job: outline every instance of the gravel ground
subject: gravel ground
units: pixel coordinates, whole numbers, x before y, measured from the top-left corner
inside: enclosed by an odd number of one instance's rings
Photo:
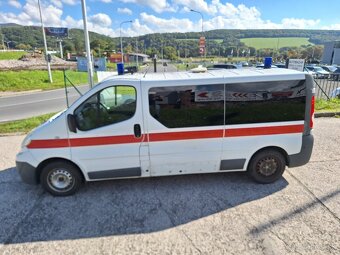
[[[34,56],[31,54],[26,54],[26,57],[21,60],[0,60],[0,70],[44,70],[48,67],[46,67],[46,62],[44,58],[41,54],[36,53]],[[51,64],[51,68],[54,69],[67,68],[71,67],[75,68],[76,67],[76,63],[67,61],[64,60],[55,56],[52,56]]]
[[[113,181],[87,184],[75,197],[56,198],[47,194],[38,186],[33,186],[22,184],[14,168],[15,154],[19,149],[22,136],[0,137],[0,189],[0,254],[169,254],[340,254],[340,118],[320,118],[315,120],[315,145],[311,162],[305,166],[287,170],[281,180],[271,185],[261,185],[253,183],[242,173],[199,175]]]

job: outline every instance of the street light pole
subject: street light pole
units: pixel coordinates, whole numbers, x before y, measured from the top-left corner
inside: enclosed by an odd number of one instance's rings
[[[47,49],[47,45],[45,31],[43,21],[41,9],[40,0],[38,0],[38,4],[40,16],[42,30],[43,36],[44,45],[45,55],[45,59],[47,63],[48,74],[50,83],[53,83],[52,76],[51,72],[50,61],[48,57]]]
[[[200,36],[204,37],[203,21],[203,14],[201,12],[191,9],[189,10],[192,12],[193,12],[197,13],[201,15],[202,23],[202,35]],[[206,55],[206,48],[207,48],[205,45],[205,57]]]
[[[87,25],[87,19],[86,4],[85,0],[82,0],[82,6],[83,24],[84,28],[85,44],[86,51],[87,57],[87,61],[88,77],[88,81],[90,86],[90,90],[92,88],[94,84],[93,79],[93,73],[92,58],[90,49],[89,36]]]
[[[132,20],[128,20],[130,21],[124,21],[120,23],[120,37],[121,51],[121,63],[124,63],[123,50],[122,40],[121,29],[122,25],[126,23],[132,23]]]

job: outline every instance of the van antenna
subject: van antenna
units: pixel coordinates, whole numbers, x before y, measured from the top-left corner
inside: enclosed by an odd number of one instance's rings
[[[143,76],[143,78],[145,78],[147,73],[148,73],[150,67],[149,65],[145,72]]]

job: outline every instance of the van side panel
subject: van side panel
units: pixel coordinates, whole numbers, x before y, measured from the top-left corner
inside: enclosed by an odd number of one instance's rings
[[[226,106],[225,115],[226,123],[225,134],[223,142],[222,162],[234,159],[246,159],[242,169],[220,169],[223,170],[246,170],[250,159],[256,152],[263,148],[270,147],[277,147],[284,150],[289,155],[300,153],[302,146],[302,139],[305,123],[306,101],[306,80],[283,80],[281,81],[251,82],[244,83],[226,84]]]

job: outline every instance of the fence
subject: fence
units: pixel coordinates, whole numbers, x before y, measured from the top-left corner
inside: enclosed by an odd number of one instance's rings
[[[338,88],[340,88],[340,74],[332,74],[328,77],[322,78],[314,78],[314,79],[316,86],[316,98],[321,99],[325,99],[329,100],[331,98],[336,96],[335,91]],[[337,95],[338,97],[340,96],[338,95]]]

